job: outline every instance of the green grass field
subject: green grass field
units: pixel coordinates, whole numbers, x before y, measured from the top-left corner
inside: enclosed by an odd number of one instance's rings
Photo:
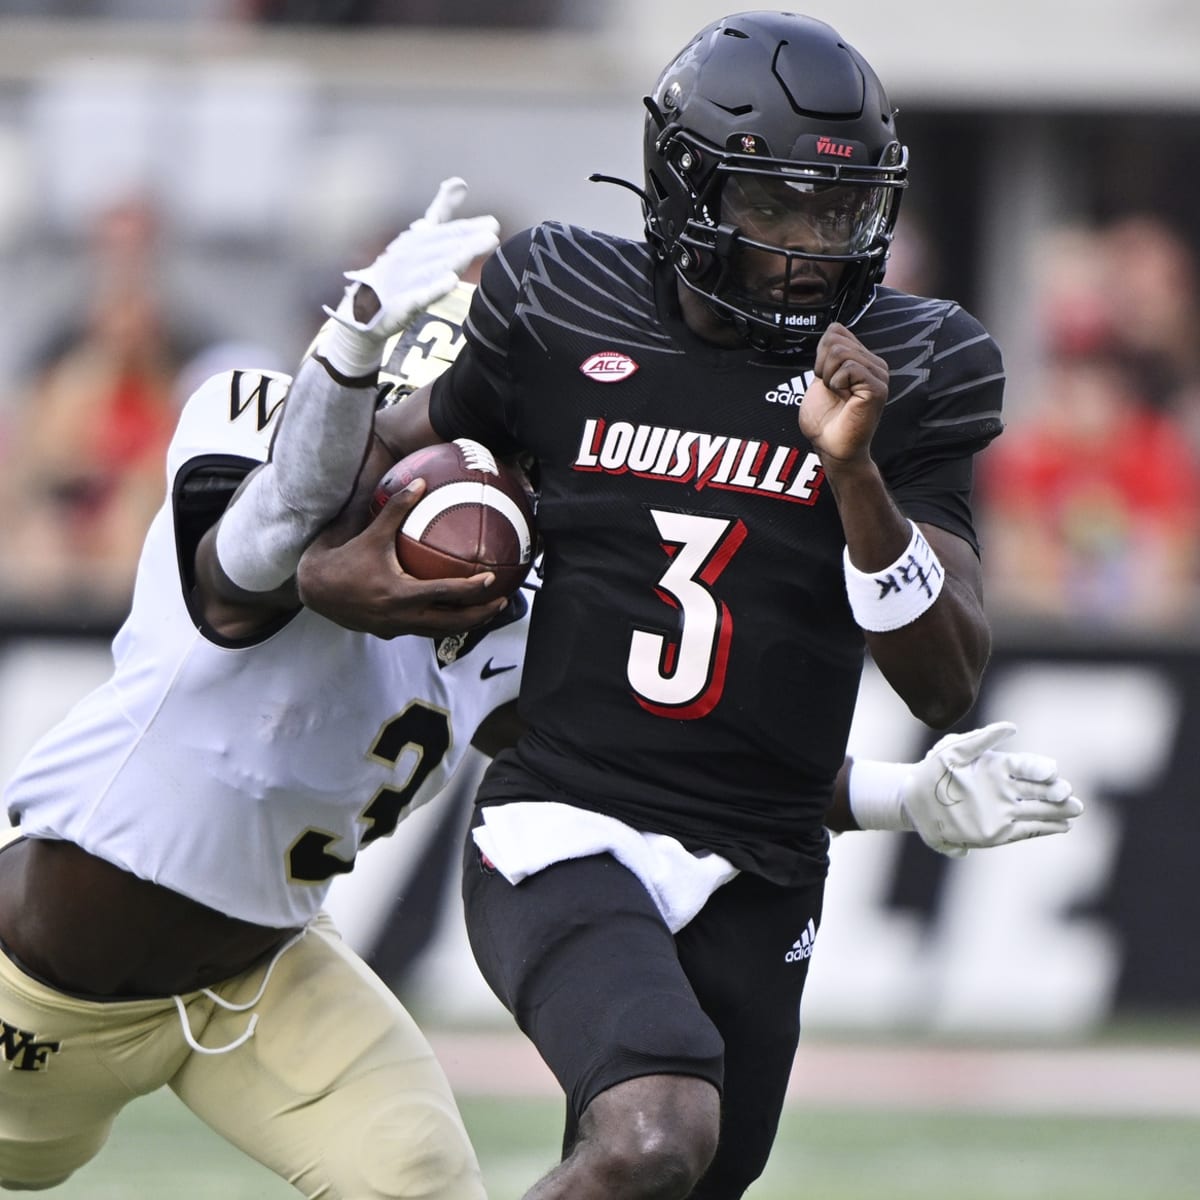
[[[788,1109],[768,1172],[748,1195],[754,1200],[1191,1200],[1200,1188],[1200,1121],[1179,1119],[1045,1118],[924,1113],[820,1112],[794,1106]],[[175,1200],[285,1200],[298,1194],[209,1132],[170,1094],[165,1092],[135,1103],[123,1114],[104,1153],[66,1185],[48,1194],[59,1200],[132,1200],[169,1195]],[[560,1109],[556,1100],[467,1097],[461,1106],[483,1164],[491,1200],[514,1200],[555,1158]]]

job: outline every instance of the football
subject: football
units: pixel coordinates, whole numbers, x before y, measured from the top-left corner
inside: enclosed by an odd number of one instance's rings
[[[426,481],[426,491],[405,519],[395,539],[398,558],[405,571],[422,579],[465,577],[485,571],[496,573],[492,595],[511,594],[526,577],[533,557],[535,536],[533,498],[522,472],[497,460],[487,448],[467,438],[422,448],[398,462],[385,473],[373,492],[371,511],[377,515],[392,495],[402,490],[416,477]]]

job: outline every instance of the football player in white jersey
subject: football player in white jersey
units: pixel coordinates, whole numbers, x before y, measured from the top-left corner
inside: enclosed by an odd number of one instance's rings
[[[97,1154],[124,1104],[165,1084],[215,1130],[309,1195],[482,1197],[478,1167],[447,1085],[426,1041],[391,992],[344,946],[321,907],[331,882],[352,869],[357,852],[442,788],[472,741],[488,752],[502,736],[520,680],[527,604],[483,600],[487,578],[422,582],[402,575],[391,553],[395,531],[420,491],[394,498],[376,522],[350,541],[330,530],[339,570],[381,575],[378,631],[392,641],[345,629],[300,607],[292,576],[303,547],[344,504],[366,455],[359,490],[379,476],[367,443],[384,361],[411,387],[425,382],[453,357],[466,306],[453,274],[494,244],[494,222],[450,222],[462,182],[448,181],[424,218],[353,279],[341,306],[293,381],[272,372],[234,371],[210,379],[187,403],[168,454],[168,499],[145,540],[131,615],[114,642],[115,673],[31,750],[4,793],[15,834],[0,855],[0,1073],[0,1186],[51,1188]],[[993,750],[1011,728],[994,726],[942,741],[920,764],[874,764],[844,775],[830,823],[841,828],[912,828],[943,854],[1064,830],[1079,809],[1050,759]],[[480,672],[485,658],[514,670]]]
[[[360,273],[294,381],[270,372],[234,371],[212,378],[189,399],[167,454],[167,499],[144,541],[131,613],[114,641],[114,673],[30,750],[6,789],[5,804],[19,834],[0,855],[0,1054],[0,1185],[21,1189],[52,1188],[96,1154],[125,1103],[166,1084],[212,1128],[310,1196],[476,1199],[484,1195],[477,1163],[446,1081],[423,1036],[391,992],[343,944],[320,908],[332,880],[351,869],[358,851],[443,787],[487,716],[511,706],[520,679],[527,604],[481,599],[489,577],[408,584],[405,636],[389,641],[344,629],[300,607],[291,575],[305,545],[348,499],[366,451],[388,339],[457,282],[457,273],[497,243],[494,219],[451,220],[462,183],[448,180],[427,213]],[[377,554],[420,493],[396,497],[359,544]],[[355,319],[353,299],[370,289],[384,302],[370,319]],[[487,657],[513,670],[480,674]],[[248,479],[216,526],[237,480]]]

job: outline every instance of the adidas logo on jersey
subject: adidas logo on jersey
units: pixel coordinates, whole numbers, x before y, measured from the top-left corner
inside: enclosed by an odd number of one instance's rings
[[[785,955],[785,962],[792,963],[806,960],[811,957],[815,945],[816,929],[811,917],[805,929],[794,943],[792,947]]]
[[[786,405],[799,405],[814,377],[814,373],[806,370],[765,393],[765,398],[768,403]]]

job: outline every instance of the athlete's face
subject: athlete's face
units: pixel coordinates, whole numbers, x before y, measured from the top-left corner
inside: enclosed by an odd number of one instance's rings
[[[736,289],[747,296],[773,308],[819,305],[832,299],[844,269],[844,264],[785,255],[745,244],[746,240],[806,254],[833,255],[854,253],[869,244],[877,226],[882,200],[881,189],[849,185],[812,184],[776,176],[736,173],[729,176],[721,195],[721,222],[737,226],[743,238],[734,267]]]

